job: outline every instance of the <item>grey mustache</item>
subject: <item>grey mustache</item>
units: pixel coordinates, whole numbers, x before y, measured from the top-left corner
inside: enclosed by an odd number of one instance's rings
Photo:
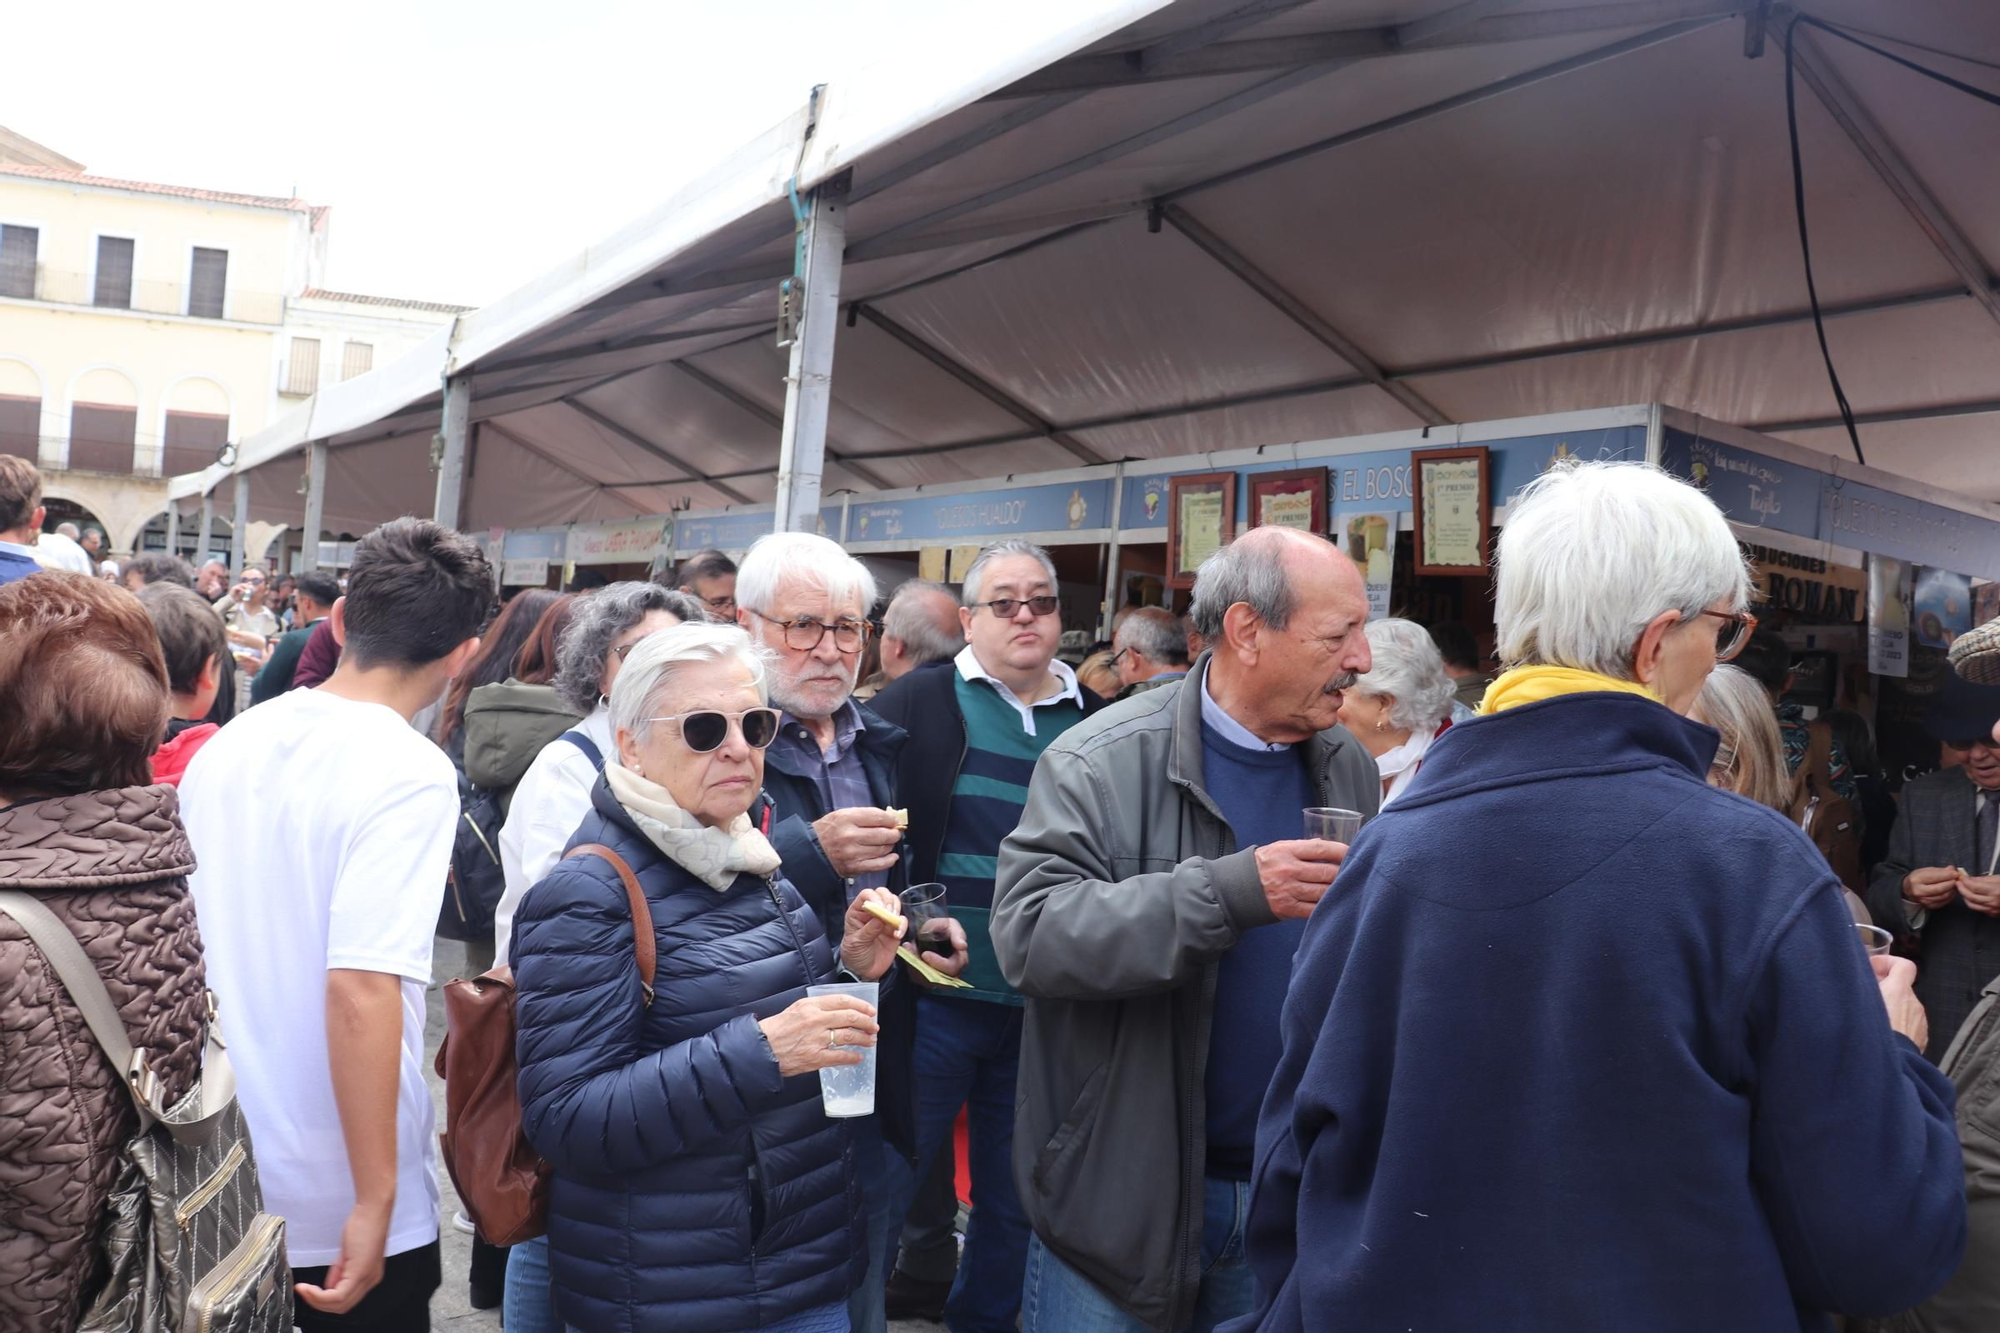
[[[1323,693],[1330,694],[1338,692],[1343,692],[1355,686],[1359,678],[1359,674],[1349,671],[1332,678],[1323,689]]]

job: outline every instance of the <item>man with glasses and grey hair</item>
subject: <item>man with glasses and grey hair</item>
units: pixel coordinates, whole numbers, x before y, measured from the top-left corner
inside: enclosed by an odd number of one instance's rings
[[[874,577],[866,567],[824,536],[780,531],[754,543],[735,575],[735,613],[738,623],[771,654],[766,681],[771,704],[782,711],[777,733],[765,756],[764,790],[773,802],[770,838],[793,885],[819,916],[829,940],[838,944],[849,903],[866,888],[900,891],[909,883],[902,863],[896,768],[906,733],[851,698],[876,594]],[[914,1152],[914,1114],[910,1094],[909,1021],[896,1022],[898,985],[883,995],[885,1020],[878,1055],[878,1114],[859,1119],[853,1127],[865,1167],[859,1174],[866,1212],[870,1272],[850,1303],[849,1318],[857,1333],[883,1331],[885,1271],[893,1246],[891,1167]],[[930,962],[954,972],[958,960],[931,955]]]
[[[1480,715],[1443,733],[1410,786],[1357,840],[1297,952],[1278,1035],[1283,1050],[1258,1125],[1248,1246],[1258,1309],[1230,1333],[1300,1333],[1303,1329],[1826,1330],[1830,1315],[1887,1316],[1934,1292],[1959,1265],[1967,1228],[1951,1084],[1921,1054],[1925,1023],[1908,960],[1868,956],[1835,879],[1804,833],[1782,814],[1706,782],[1719,734],[1686,718],[1707,676],[1748,639],[1750,582],[1733,532],[1708,497],[1647,463],[1590,463],[1550,469],[1513,498],[1498,548],[1495,605],[1502,673],[1484,694]]]
[[[988,929],[999,845],[1019,820],[1030,777],[1043,750],[1103,704],[1055,656],[1062,630],[1057,573],[1048,552],[1030,542],[1006,541],[982,549],[967,572],[958,617],[969,641],[948,669],[913,671],[886,688],[873,702],[875,710],[910,733],[899,761],[899,789],[909,808],[911,881],[942,883],[950,915],[967,935],[966,989],[925,993],[916,1000],[917,1172],[923,1173],[936,1153],[951,1151],[951,1129],[961,1106],[968,1107],[970,1164],[975,1205],[944,1319],[952,1333],[1013,1333],[1020,1310],[1028,1231],[1010,1169],[1023,1002],[995,961]],[[902,1201],[915,1189],[911,1178],[902,1182]]]
[[[1370,668],[1365,584],[1350,559],[1320,536],[1263,526],[1216,552],[1198,570],[1189,617],[1209,647],[1184,678],[1120,702],[1058,741],[1035,771],[1019,826],[1000,849],[992,939],[1004,974],[1027,998],[1015,1167],[1035,1233],[1027,1265],[1023,1332],[1205,1330],[1250,1308],[1252,1281],[1241,1248],[1258,1109],[1278,1058],[1278,1016],[1306,917],[1341,873],[1346,844],[1307,836],[1306,809],[1335,806],[1365,818],[1377,810],[1381,785],[1370,754],[1337,723],[1344,690]]]

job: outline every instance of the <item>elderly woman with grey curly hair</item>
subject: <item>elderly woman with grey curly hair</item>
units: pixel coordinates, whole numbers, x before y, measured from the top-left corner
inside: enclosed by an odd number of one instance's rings
[[[1370,622],[1366,628],[1373,665],[1345,694],[1340,713],[1341,722],[1374,757],[1382,776],[1384,809],[1410,785],[1432,743],[1452,725],[1456,688],[1428,631],[1407,619],[1390,618]]]

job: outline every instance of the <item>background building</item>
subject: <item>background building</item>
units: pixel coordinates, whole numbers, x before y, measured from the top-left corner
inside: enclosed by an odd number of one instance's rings
[[[73,160],[0,127],[0,451],[32,458],[44,473],[50,527],[63,520],[101,526],[113,553],[165,546],[166,477],[205,467],[228,441],[253,431],[315,390],[392,360],[461,312],[459,307],[325,291],[319,284],[328,252],[329,210],[304,201],[92,176]],[[216,515],[212,548],[228,546],[228,516]],[[198,534],[188,532],[181,553],[193,555]]]

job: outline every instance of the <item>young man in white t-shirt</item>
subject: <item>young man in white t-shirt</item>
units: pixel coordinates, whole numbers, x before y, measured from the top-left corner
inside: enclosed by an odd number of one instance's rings
[[[492,570],[476,544],[429,521],[405,518],[380,527],[358,543],[346,593],[330,617],[343,653],[338,669],[319,688],[294,690],[236,718],[205,744],[181,780],[182,816],[199,865],[192,878],[211,988],[217,993],[268,1211],[284,1216],[298,1296],[296,1324],[307,1333],[330,1329],[427,1330],[429,1298],[440,1282],[433,1108],[422,1072],[425,991],[458,810],[456,774],[441,750],[409,726],[411,716],[435,700],[475,650],[494,603]],[[240,818],[245,795],[258,800],[258,819]]]

